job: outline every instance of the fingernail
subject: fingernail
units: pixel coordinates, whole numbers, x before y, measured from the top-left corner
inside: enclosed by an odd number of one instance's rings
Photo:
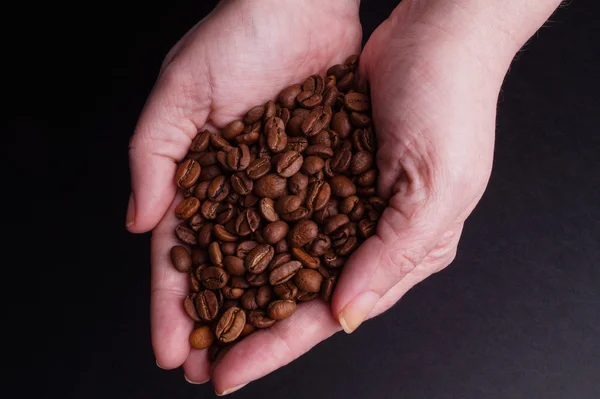
[[[126,218],[126,227],[130,227],[135,223],[134,218],[135,220],[135,206],[133,193],[131,193],[129,198],[127,211]]]
[[[187,382],[191,384],[197,385],[206,383],[207,382],[211,380],[209,379],[202,381],[194,381],[190,380],[184,373],[184,377]]]
[[[339,313],[338,318],[340,324],[345,332],[349,334],[356,330],[363,321],[365,320],[380,298],[380,295],[372,291],[368,291],[359,295],[346,305],[343,310]]]
[[[159,369],[167,370],[167,369],[163,367],[159,364],[158,360],[156,360],[156,363],[157,367],[161,368]]]
[[[242,388],[248,384],[249,383],[244,383],[229,389],[224,390],[222,393],[215,392],[217,396],[222,396],[230,394]]]

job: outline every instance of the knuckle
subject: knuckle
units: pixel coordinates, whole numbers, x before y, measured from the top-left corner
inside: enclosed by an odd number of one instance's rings
[[[419,246],[411,249],[394,249],[389,251],[388,255],[393,275],[399,278],[404,276],[413,271],[425,256],[425,249]]]

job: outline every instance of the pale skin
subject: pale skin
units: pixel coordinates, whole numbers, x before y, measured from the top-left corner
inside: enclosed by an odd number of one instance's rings
[[[198,129],[223,126],[255,105],[271,100],[284,88],[345,59],[349,55],[360,51],[361,34],[357,0],[223,0],[214,11],[188,32],[167,55],[157,81],[141,115],[129,148],[133,191],[125,222],[132,233],[152,232],[152,270],[151,315],[152,342],[158,365],[166,370],[182,366],[187,380],[196,384],[212,380],[217,394],[227,394],[285,365],[341,329],[351,333],[364,321],[386,311],[416,284],[450,264],[454,258],[463,225],[484,192],[491,171],[494,143],[496,104],[502,81],[515,54],[560,4],[559,0],[522,1],[518,0],[404,0],[372,35],[361,54],[360,77],[370,83],[374,119],[379,146],[376,159],[380,170],[378,193],[390,201],[373,235],[348,260],[329,307],[318,300],[300,305],[293,316],[245,339],[210,366],[206,352],[189,348],[188,336],[194,325],[182,309],[182,301],[188,290],[186,275],[175,271],[169,260],[169,249],[178,243],[172,231],[178,222],[172,209],[181,199],[173,180],[177,162],[183,158]]]

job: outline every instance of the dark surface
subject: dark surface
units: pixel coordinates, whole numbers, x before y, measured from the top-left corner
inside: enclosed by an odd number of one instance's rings
[[[575,1],[552,16],[552,21],[519,54],[506,79],[499,104],[496,155],[491,181],[481,203],[467,222],[454,265],[412,289],[397,305],[350,336],[338,334],[288,366],[242,389],[234,398],[600,398],[600,29],[597,26],[598,3]],[[149,336],[149,235],[131,235],[124,230],[125,209],[129,192],[127,143],[165,53],[196,22],[213,7],[213,2],[167,2],[157,6],[142,2],[131,11],[105,3],[73,20],[80,30],[66,28],[67,25],[54,24],[59,40],[45,39],[53,57],[40,56],[56,68],[50,87],[36,92],[38,103],[45,105],[34,113],[27,106],[12,114],[10,126],[18,134],[18,143],[28,146],[43,164],[66,166],[72,163],[49,153],[61,146],[65,133],[76,133],[85,150],[76,164],[83,165],[84,175],[65,191],[54,190],[47,206],[53,221],[59,212],[48,205],[70,198],[75,190],[83,190],[92,212],[80,216],[80,254],[93,254],[86,260],[39,263],[40,301],[49,312],[35,321],[54,328],[44,335],[33,359],[44,359],[23,387],[43,390],[41,397],[73,398],[200,398],[213,396],[211,385],[191,386],[184,381],[182,370],[164,371],[156,367]],[[393,1],[362,2],[362,20],[366,37],[390,13]],[[54,90],[66,84],[73,91],[65,102],[58,102]],[[79,288],[66,279],[78,276],[88,283]],[[27,132],[43,133],[38,141],[29,142]],[[56,345],[55,334],[66,344]],[[93,183],[83,186],[83,176]],[[69,62],[59,61],[67,54]],[[83,45],[74,40],[84,37]]]

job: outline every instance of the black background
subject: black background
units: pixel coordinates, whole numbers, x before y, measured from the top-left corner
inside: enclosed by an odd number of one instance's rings
[[[350,335],[338,334],[296,361],[234,394],[234,398],[600,398],[600,100],[600,34],[597,2],[578,0],[560,9],[515,59],[506,79],[499,102],[494,170],[485,196],[467,222],[456,260],[450,267],[414,288],[392,309]],[[79,232],[64,239],[42,227],[40,241],[59,240],[51,249],[30,250],[36,266],[26,274],[40,281],[33,299],[14,299],[13,311],[31,318],[30,304],[40,306],[34,323],[48,328],[38,333],[33,355],[16,364],[30,366],[20,389],[36,389],[41,397],[106,398],[188,398],[213,397],[212,385],[195,386],[185,383],[182,370],[164,371],[155,366],[149,335],[149,235],[132,235],[123,228],[129,189],[127,146],[138,116],[169,48],[215,5],[213,1],[172,1],[160,3],[95,3],[58,13],[61,17],[47,18],[41,7],[18,33],[23,37],[4,48],[19,72],[40,86],[32,87],[7,73],[7,84],[23,85],[6,111],[7,132],[16,138],[15,149],[25,148],[34,162],[21,167],[45,166],[36,172],[51,183],[40,183],[27,193],[43,194],[44,221]],[[395,1],[363,1],[360,12],[366,38],[393,8]],[[63,249],[79,244],[79,260],[73,250],[64,255]],[[6,147],[9,156],[22,157],[22,152]],[[54,165],[67,172],[51,174]],[[30,28],[39,33],[27,37]]]

